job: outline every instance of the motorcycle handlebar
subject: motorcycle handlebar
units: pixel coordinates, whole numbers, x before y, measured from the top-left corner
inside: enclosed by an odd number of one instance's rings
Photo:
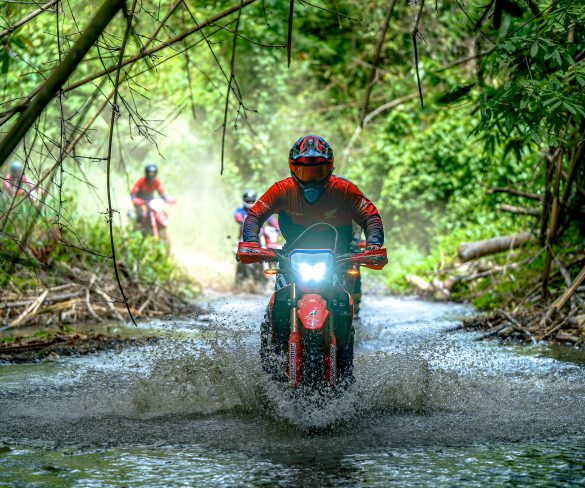
[[[250,243],[240,242],[238,247],[237,256],[238,261],[247,264],[262,262],[271,262],[278,261],[282,268],[286,267],[288,252],[276,249],[264,249],[259,244],[254,242]],[[386,249],[372,249],[338,256],[335,263],[338,263],[346,261],[351,264],[355,264],[378,270],[382,269],[388,262]]]

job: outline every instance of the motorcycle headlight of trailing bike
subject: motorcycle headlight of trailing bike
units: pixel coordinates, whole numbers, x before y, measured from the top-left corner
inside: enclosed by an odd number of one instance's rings
[[[160,198],[157,198],[150,200],[149,205],[151,209],[155,212],[160,212],[164,209],[165,205],[165,201]]]
[[[304,285],[309,288],[313,288],[332,281],[335,257],[332,251],[328,250],[308,250],[301,249],[293,251],[290,255],[290,266],[292,271],[298,278],[299,284]]]

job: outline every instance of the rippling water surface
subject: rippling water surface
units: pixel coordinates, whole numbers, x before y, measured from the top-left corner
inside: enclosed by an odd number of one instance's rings
[[[296,399],[264,377],[258,360],[258,327],[267,298],[234,296],[212,300],[207,317],[144,325],[159,330],[167,337],[155,346],[36,365],[0,366],[0,486],[390,486],[529,486],[585,485],[585,368],[576,355],[564,355],[561,361],[541,346],[522,348],[474,341],[475,334],[452,330],[470,310],[462,306],[383,297],[369,297],[365,302],[361,321],[357,325],[355,383],[319,407],[313,399]]]

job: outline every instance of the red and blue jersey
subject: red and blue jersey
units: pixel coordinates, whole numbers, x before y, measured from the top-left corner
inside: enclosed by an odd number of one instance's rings
[[[262,225],[270,215],[277,213],[281,232],[287,243],[291,243],[306,229],[312,225],[321,222],[328,223],[337,229],[339,236],[337,250],[342,253],[348,252],[352,237],[352,220],[364,229],[367,245],[382,245],[384,241],[383,226],[379,212],[371,201],[352,183],[342,178],[331,176],[328,180],[321,196],[315,203],[309,204],[305,199],[299,186],[291,176],[274,184],[261,196],[249,212],[243,226],[243,240],[247,242],[258,242],[258,234]],[[320,231],[315,229],[315,236]]]

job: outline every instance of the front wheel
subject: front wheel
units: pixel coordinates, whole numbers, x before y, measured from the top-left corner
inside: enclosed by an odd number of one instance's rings
[[[302,351],[302,383],[312,388],[316,388],[325,385],[325,377],[324,358],[322,338],[319,336],[311,337],[306,333],[304,340]]]
[[[274,344],[272,337],[269,316],[269,312],[267,311],[261,324],[260,337],[260,359],[263,370],[268,374],[276,381],[284,382],[287,380],[286,367],[286,362],[283,351]]]
[[[349,380],[353,377],[354,349],[354,331],[352,326],[347,343],[344,348],[338,347],[337,355],[338,371],[338,376],[340,381]]]

